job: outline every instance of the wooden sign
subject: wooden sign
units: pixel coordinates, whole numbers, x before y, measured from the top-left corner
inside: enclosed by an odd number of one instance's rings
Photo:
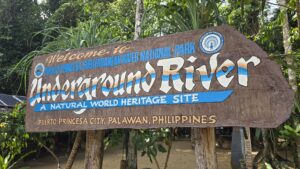
[[[88,130],[114,128],[149,128],[183,126],[188,127],[241,126],[254,127],[276,127],[289,117],[293,101],[293,93],[281,72],[279,66],[269,59],[266,53],[259,46],[228,26],[222,26],[206,29],[174,34],[161,37],[138,40],[126,43],[119,43],[92,48],[80,49],[54,53],[37,57],[33,61],[27,97],[26,129],[33,132],[44,131]]]

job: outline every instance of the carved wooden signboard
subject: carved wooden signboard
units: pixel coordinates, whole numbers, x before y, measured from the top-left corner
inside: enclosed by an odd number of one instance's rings
[[[221,26],[212,28],[181,33],[154,38],[149,38],[126,43],[120,43],[90,48],[73,50],[55,53],[37,57],[33,61],[29,84],[27,100],[26,129],[30,131],[49,131],[88,130],[112,128],[149,128],[179,126],[194,127],[233,126],[264,127],[276,127],[289,117],[293,99],[293,94],[282,74],[279,66],[269,59],[267,55],[259,46],[228,26]]]

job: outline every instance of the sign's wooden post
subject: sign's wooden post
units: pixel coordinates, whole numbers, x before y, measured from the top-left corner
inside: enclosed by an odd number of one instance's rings
[[[86,132],[86,147],[85,154],[84,169],[102,169],[104,147],[103,140],[105,135],[104,130],[92,130]]]
[[[136,135],[137,131],[135,130],[130,130],[129,133],[129,142],[127,143],[128,145],[128,151],[126,155],[127,157],[126,163],[127,161],[127,165],[126,169],[138,169],[137,166],[137,147],[135,141],[134,143],[134,138]]]
[[[242,127],[233,127],[232,133],[231,148],[231,165],[232,169],[243,169],[241,162],[242,163],[243,163],[245,155],[244,136],[244,131]]]
[[[233,169],[252,169],[253,166],[252,155],[251,136],[250,129],[251,128],[247,127],[245,129],[245,130],[241,127],[233,127],[232,135],[231,150],[231,165]]]
[[[244,139],[245,143],[245,164],[247,169],[252,169],[253,167],[252,151],[251,138],[251,132],[249,127],[246,127],[244,133],[245,131],[244,137],[245,135]]]
[[[216,169],[218,168],[217,165],[216,150],[215,145],[216,145],[215,138],[215,129],[213,128],[194,128],[195,145],[195,149],[196,163],[197,164],[196,168],[199,169]]]

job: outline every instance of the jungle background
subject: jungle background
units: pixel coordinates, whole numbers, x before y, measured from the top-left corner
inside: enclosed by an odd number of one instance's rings
[[[264,168],[300,168],[300,101],[299,97],[300,59],[300,4],[299,0],[192,0],[144,0],[144,11],[142,19],[140,38],[156,37],[179,32],[226,24],[232,26],[241,32],[248,38],[255,42],[268,53],[271,58],[281,65],[282,71],[295,93],[295,102],[293,111],[289,120],[276,129],[256,129],[254,138],[258,144],[258,153],[254,159],[255,165]],[[0,0],[0,93],[26,95],[26,84],[32,59],[36,56],[58,51],[69,50],[74,48],[89,47],[116,42],[132,41],[134,37],[136,1],[132,0]],[[8,169],[26,158],[45,150],[55,157],[55,147],[59,146],[56,140],[63,133],[27,133],[24,128],[25,104],[18,104],[13,111],[0,112],[0,169]],[[171,148],[171,140],[173,129],[143,130],[138,131],[134,142],[143,155],[148,156],[152,163],[156,163],[156,157],[158,153],[168,153]],[[113,146],[122,141],[125,130],[111,130],[106,133],[104,141],[105,147]],[[67,132],[71,143],[84,137],[83,132]],[[279,153],[283,149],[292,153],[291,158],[286,158]]]

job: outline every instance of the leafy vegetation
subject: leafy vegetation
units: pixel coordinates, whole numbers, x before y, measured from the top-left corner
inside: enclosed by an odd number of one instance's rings
[[[105,44],[108,43],[132,40],[134,35],[135,13],[135,2],[130,0],[47,0],[41,4],[31,0],[0,0],[0,93],[18,94],[25,94],[29,68],[30,68],[33,57],[53,52]],[[145,12],[142,24],[142,37],[161,36],[167,34],[225,24],[231,25],[261,46],[269,55],[273,59],[280,64],[283,72],[288,80],[291,69],[296,75],[296,84],[299,88],[300,66],[300,47],[299,12],[297,12],[297,0],[288,0],[284,7],[265,0],[260,1],[254,0],[241,0],[237,1],[231,0],[144,0]],[[22,154],[26,155],[28,144],[34,142],[39,147],[43,145],[53,145],[53,133],[29,134],[25,132],[24,125],[25,105],[17,105],[13,112],[0,112],[0,164],[11,164],[17,160],[13,157]],[[257,140],[264,142],[268,142],[269,146],[261,146],[261,160],[256,161],[266,168],[279,168],[286,165],[281,164],[282,158],[278,153],[277,149],[282,148],[293,151],[294,156],[293,163],[287,165],[297,165],[297,154],[300,154],[297,150],[297,140],[300,140],[300,106],[299,91],[295,91],[296,95],[293,113],[289,120],[279,128],[265,131],[257,130]],[[171,147],[170,129],[161,129],[159,130],[140,130],[135,138],[139,150],[143,151],[142,155],[147,155],[151,161],[156,161],[157,152],[168,152]],[[292,51],[286,54],[284,48],[282,28],[285,12],[288,17],[289,32],[288,33]],[[114,145],[122,138],[122,131],[118,130],[109,135],[105,140],[105,146]],[[289,64],[285,58],[291,58],[293,64]],[[280,6],[285,10],[280,10]],[[269,151],[264,150],[268,147]]]
[[[160,128],[162,129],[144,130],[140,130],[135,139],[134,139],[136,143],[135,144],[137,145],[137,149],[141,151],[141,156],[147,155],[150,160],[151,164],[154,161],[158,169],[160,169],[161,168],[158,162],[156,157],[159,152],[163,153],[169,152],[171,151],[172,141],[172,133],[170,129],[168,128]],[[164,168],[166,168],[168,162],[169,154],[170,153],[168,153],[166,159]],[[168,148],[167,150],[164,146],[165,146],[169,147]]]
[[[15,108],[11,111],[4,112],[0,112],[0,169],[11,169],[23,159],[39,150],[41,147],[40,143],[44,145],[54,146],[53,133],[40,133],[30,134],[25,131],[24,123],[25,113],[25,104],[17,104]],[[29,144],[33,144],[36,146],[31,147],[29,151],[28,146]]]
[[[15,159],[16,154],[10,154],[10,153],[7,155],[3,157],[4,156],[0,155],[0,169],[11,169],[17,165],[21,160],[33,153],[34,153],[34,151],[30,151],[30,152],[24,154],[16,160]],[[25,167],[21,167],[20,169],[25,169]]]

